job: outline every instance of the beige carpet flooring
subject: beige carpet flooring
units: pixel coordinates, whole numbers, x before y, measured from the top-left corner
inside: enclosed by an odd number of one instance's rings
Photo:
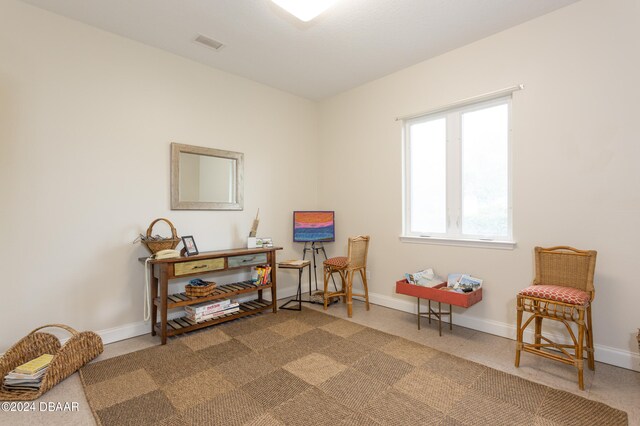
[[[428,325],[423,321],[422,329],[418,331],[415,322],[415,315],[379,306],[372,305],[370,311],[365,311],[363,303],[356,301],[354,305],[354,317],[347,320],[345,305],[334,305],[329,308],[328,313],[354,323],[371,327],[436,349],[514,375],[559,389],[624,410],[628,413],[630,426],[640,426],[640,373],[633,371],[597,362],[595,372],[585,369],[585,391],[577,389],[575,370],[571,367],[524,353],[520,368],[513,367],[515,341],[454,325],[453,331],[443,330],[443,335],[439,338],[436,324]],[[96,424],[89,406],[78,374],[74,374],[39,399],[36,403],[60,402],[78,402],[78,411],[43,411],[39,409],[21,412],[0,410],[0,425],[23,426],[45,425],[50,426],[91,426]],[[146,334],[141,336],[105,345],[105,352],[92,362],[98,362],[118,356],[159,345],[159,339]],[[322,306],[309,305],[310,308],[322,311]],[[630,344],[629,351],[637,350]]]
[[[332,425],[341,424],[366,425],[627,425],[627,414],[610,406],[540,384],[418,344],[413,341],[309,309],[299,312],[285,311],[235,321],[172,340],[166,346],[156,346],[88,365],[80,372],[88,401],[99,425],[187,425],[196,424],[227,425]]]

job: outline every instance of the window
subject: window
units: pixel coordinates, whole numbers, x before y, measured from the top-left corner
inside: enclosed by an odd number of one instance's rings
[[[404,236],[410,240],[418,239],[459,243],[469,242],[484,245],[502,245],[506,248],[513,248],[512,237],[510,171],[510,115],[511,97],[508,96],[404,120]]]

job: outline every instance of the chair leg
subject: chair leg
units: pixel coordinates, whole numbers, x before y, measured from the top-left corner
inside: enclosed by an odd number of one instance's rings
[[[328,268],[323,268],[324,285],[323,300],[324,306],[324,310],[327,310],[328,306],[327,304],[328,300],[327,293],[328,295],[328,280],[331,274],[330,273]]]
[[[352,289],[353,277],[354,271],[352,270],[347,272],[346,293],[347,293],[346,297],[347,301],[347,309],[348,317],[351,318],[352,316],[353,309],[352,296]]]
[[[576,349],[575,354],[575,363],[578,370],[578,382],[580,390],[584,390],[583,367],[584,362],[583,359],[583,344],[585,337],[584,312],[584,310],[580,310],[579,314],[578,323],[578,332]]]
[[[536,345],[540,345],[541,343],[542,326],[542,322],[543,318],[540,316],[536,316],[535,320],[534,329],[535,330],[534,341]],[[538,307],[538,302],[533,303],[535,304],[536,308]],[[539,347],[536,348],[540,349]]]
[[[342,303],[346,303],[347,301],[346,288],[346,280],[347,282],[346,272],[343,270],[339,271],[339,272],[341,279],[341,291],[342,295],[341,297]]]
[[[587,336],[588,366],[590,370],[595,370],[594,354],[593,331],[591,310],[591,306],[588,306],[587,309]]]
[[[369,311],[370,309],[369,299],[368,294],[368,285],[366,277],[366,270],[364,269],[360,269],[360,272],[363,284],[365,296],[366,310]]]
[[[517,303],[517,341],[516,348],[515,367],[519,367],[521,351],[523,343],[522,338],[523,340],[522,320],[523,314],[522,301],[518,296]]]

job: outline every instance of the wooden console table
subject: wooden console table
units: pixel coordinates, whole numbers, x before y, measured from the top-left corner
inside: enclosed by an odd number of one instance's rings
[[[280,246],[271,248],[233,249],[201,253],[194,256],[155,260],[149,262],[151,269],[151,335],[161,335],[161,343],[166,345],[167,337],[195,330],[257,313],[272,308],[273,312],[277,313],[276,294],[276,251],[282,249]],[[218,272],[247,268],[261,265],[271,265],[270,283],[260,285],[247,281],[218,285],[214,293],[204,297],[189,297],[184,293],[168,294],[169,280],[179,279]],[[209,301],[253,292],[257,292],[257,299],[240,303],[240,312],[225,315],[206,321],[197,323],[184,317],[168,320],[168,310]],[[263,298],[264,289],[271,289],[271,302],[266,304]],[[158,323],[158,310],[161,318]]]

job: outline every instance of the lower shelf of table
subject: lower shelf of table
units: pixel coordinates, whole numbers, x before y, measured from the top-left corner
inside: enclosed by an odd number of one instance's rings
[[[223,298],[227,298],[243,294],[269,289],[272,287],[271,283],[263,284],[257,284],[250,281],[244,281],[218,286],[211,295],[200,297],[192,297],[188,296],[184,293],[169,294],[167,297],[167,308],[170,309],[211,301]],[[156,306],[160,307],[162,303],[160,297],[156,297],[153,302]]]
[[[205,321],[197,323],[184,317],[180,317],[172,320],[167,321],[167,336],[171,336],[192,331],[232,320],[239,318],[256,314],[273,307],[273,303],[260,302],[256,300],[239,303],[240,311],[232,314],[228,314]],[[161,334],[161,323],[156,323],[154,328],[157,333]]]

